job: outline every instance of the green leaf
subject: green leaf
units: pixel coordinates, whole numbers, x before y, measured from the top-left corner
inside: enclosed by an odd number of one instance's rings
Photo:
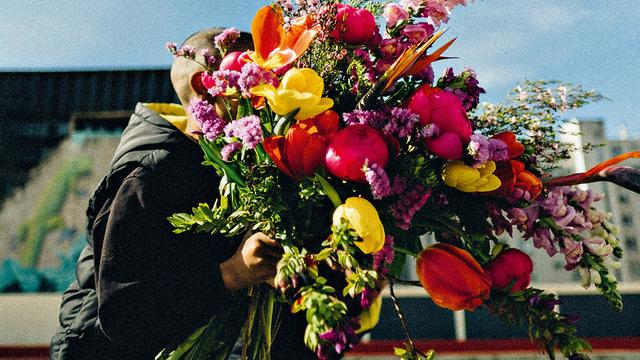
[[[206,159],[215,167],[222,170],[229,180],[234,182],[242,186],[245,186],[245,181],[238,175],[238,171],[236,167],[224,161],[220,155],[220,151],[214,143],[207,140],[203,138],[199,139],[199,143],[205,154]]]

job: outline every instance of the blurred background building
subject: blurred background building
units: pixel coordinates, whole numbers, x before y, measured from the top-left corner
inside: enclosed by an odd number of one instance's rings
[[[175,102],[168,70],[158,69],[129,71],[37,72],[0,72],[0,211],[0,294],[0,332],[0,358],[46,358],[47,342],[55,328],[61,294],[73,278],[76,258],[84,243],[85,209],[92,191],[104,174],[136,102]],[[622,315],[614,313],[594,289],[586,291],[578,286],[574,272],[565,272],[561,255],[551,258],[528,242],[520,244],[534,257],[536,265],[533,281],[554,292],[564,301],[560,308],[563,313],[581,313],[583,320],[578,323],[581,335],[591,339],[596,347],[607,349],[608,359],[632,359],[639,352],[629,353],[625,350],[640,348],[633,343],[640,338],[640,285],[640,265],[638,247],[640,229],[639,196],[618,187],[599,183],[588,186],[607,195],[600,205],[612,213],[621,228],[625,251],[624,266],[618,275],[627,311]],[[409,330],[423,348],[436,347],[443,353],[442,359],[532,359],[541,358],[527,339],[527,328],[503,324],[484,310],[473,312],[452,312],[435,306],[421,288],[398,287],[396,291],[410,324]],[[640,139],[606,140],[603,120],[572,120],[566,129],[581,134],[567,135],[563,139],[578,145],[589,143],[606,145],[588,153],[576,151],[560,172],[584,171],[599,162],[623,152],[640,149]],[[352,358],[390,358],[390,346],[399,344],[405,335],[389,297],[384,297],[381,323],[368,337],[369,341]],[[406,277],[416,277],[409,265]],[[620,357],[611,357],[612,352],[617,348]]]

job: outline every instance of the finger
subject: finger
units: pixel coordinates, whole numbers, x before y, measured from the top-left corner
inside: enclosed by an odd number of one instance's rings
[[[256,239],[261,243],[274,247],[281,247],[281,244],[276,240],[269,237],[265,234],[261,232],[260,232],[253,235],[255,239]]]
[[[274,258],[279,260],[282,256],[284,252],[284,251],[281,247],[267,246],[259,246],[256,251],[256,255],[262,257],[267,257]]]

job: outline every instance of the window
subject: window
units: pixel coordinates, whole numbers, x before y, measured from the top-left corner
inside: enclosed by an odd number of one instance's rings
[[[623,204],[625,204],[629,203],[629,195],[624,193],[619,195],[619,202]]]
[[[618,145],[611,147],[612,150],[611,150],[614,156],[616,156],[622,154],[622,148]]]
[[[633,221],[632,217],[628,214],[623,214],[621,221],[623,226],[631,226],[633,223]]]
[[[633,237],[630,237],[625,239],[625,250],[635,250],[637,247],[637,239]]]

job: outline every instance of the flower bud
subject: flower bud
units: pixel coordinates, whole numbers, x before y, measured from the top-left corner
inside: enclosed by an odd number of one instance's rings
[[[530,283],[530,279],[533,268],[533,263],[531,259],[526,253],[514,248],[510,248],[503,251],[485,267],[485,271],[490,275],[493,288],[501,289],[505,289],[509,288],[511,292],[514,292],[526,289]]]

